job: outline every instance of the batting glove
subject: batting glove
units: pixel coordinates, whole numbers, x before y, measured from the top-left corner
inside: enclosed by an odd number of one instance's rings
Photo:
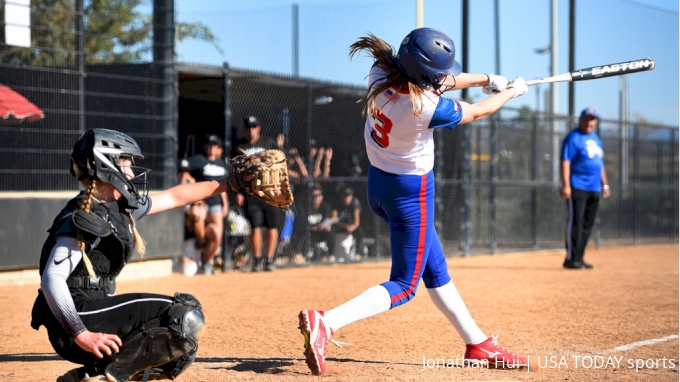
[[[509,82],[506,88],[507,89],[514,88],[515,90],[515,95],[511,98],[516,98],[524,94],[528,91],[528,88],[523,78],[522,77],[518,77],[512,81]]]
[[[508,84],[508,80],[504,76],[489,74],[489,83],[487,86],[483,87],[482,92],[487,95],[491,95],[497,93],[506,88]]]

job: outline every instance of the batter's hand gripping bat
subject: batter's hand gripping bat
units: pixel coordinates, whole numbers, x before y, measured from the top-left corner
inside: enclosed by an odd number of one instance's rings
[[[587,68],[586,68],[549,77],[533,80],[524,81],[527,86],[531,86],[544,83],[582,81],[627,74],[650,70],[654,69],[655,64],[654,60],[650,58],[643,59]]]

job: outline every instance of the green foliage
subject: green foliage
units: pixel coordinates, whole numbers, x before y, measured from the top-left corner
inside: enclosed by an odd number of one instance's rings
[[[150,16],[142,14],[138,11],[141,0],[91,0],[84,10],[85,16],[85,27],[86,31],[85,40],[86,63],[91,64],[104,64],[138,62],[143,56],[148,54],[152,48],[152,20]]]
[[[186,39],[194,39],[210,43],[224,58],[224,52],[218,44],[217,39],[208,27],[200,23],[177,23],[177,31],[176,35],[177,41],[182,41]]]
[[[115,64],[139,62],[150,58],[153,47],[153,21],[151,13],[143,13],[144,0],[86,0],[84,5],[85,55],[87,64]],[[21,65],[63,67],[73,67],[76,63],[76,23],[75,2],[71,0],[41,0],[31,2],[31,48],[8,46],[0,50],[0,62]],[[181,41],[189,38],[210,43],[223,55],[216,38],[210,29],[201,23],[176,23],[176,40]],[[0,2],[0,12],[4,13],[4,3]]]

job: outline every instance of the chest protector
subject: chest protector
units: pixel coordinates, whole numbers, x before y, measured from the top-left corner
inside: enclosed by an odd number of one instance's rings
[[[81,260],[66,281],[72,292],[76,289],[92,297],[115,293],[115,278],[129,261],[134,252],[134,237],[131,220],[127,212],[115,202],[101,203],[93,199],[89,214],[79,209],[79,201],[84,196],[80,195],[68,202],[66,206],[55,219],[49,231],[49,235],[42,248],[39,271],[41,276],[58,237],[72,237],[77,239],[81,237],[85,241],[87,254],[98,278],[91,278]]]

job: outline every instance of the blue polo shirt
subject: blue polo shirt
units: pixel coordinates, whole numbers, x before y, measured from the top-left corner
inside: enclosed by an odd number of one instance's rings
[[[603,145],[596,133],[584,134],[577,127],[565,137],[562,146],[561,159],[566,160],[571,162],[570,169],[570,177],[571,187],[577,189],[594,192],[601,192],[601,174],[604,163],[603,159],[604,155]]]

